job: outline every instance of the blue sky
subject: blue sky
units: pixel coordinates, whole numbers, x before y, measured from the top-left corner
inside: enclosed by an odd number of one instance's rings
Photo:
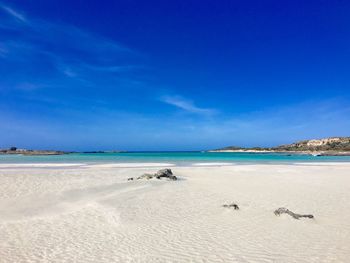
[[[333,1],[234,1],[230,0],[214,1],[68,1],[62,0],[0,1],[0,147],[16,146],[26,148],[77,150],[119,149],[124,150],[199,150],[231,145],[246,146],[269,146],[292,142],[296,140],[332,136],[350,136],[350,1]]]

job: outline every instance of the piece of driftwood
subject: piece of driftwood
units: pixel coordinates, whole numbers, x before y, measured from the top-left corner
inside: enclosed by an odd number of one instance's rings
[[[314,218],[314,216],[310,214],[304,214],[306,215],[301,214],[297,214],[293,212],[286,208],[282,207],[277,209],[274,212],[274,213],[276,216],[280,216],[280,215],[285,213],[286,214],[287,214],[291,216],[295,219],[306,218],[312,218],[310,219]]]
[[[237,204],[233,203],[229,204],[224,204],[223,207],[228,208],[234,208],[234,210],[239,210],[239,206]]]

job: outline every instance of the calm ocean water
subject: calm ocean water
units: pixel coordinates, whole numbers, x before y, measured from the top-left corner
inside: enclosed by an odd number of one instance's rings
[[[221,153],[199,152],[129,152],[127,153],[102,153],[90,154],[78,153],[62,155],[48,156],[33,156],[11,155],[0,155],[0,163],[148,163],[163,163],[185,164],[192,163],[223,163],[267,163],[265,162],[274,163],[313,162],[350,162],[350,156],[321,156],[299,155],[294,155],[275,153]]]

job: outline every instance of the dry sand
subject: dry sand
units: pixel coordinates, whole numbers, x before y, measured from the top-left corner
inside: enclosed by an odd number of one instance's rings
[[[160,164],[153,167],[132,167],[126,168],[110,165],[36,165],[32,166],[4,165],[0,166],[0,262],[282,262],[350,262],[350,163],[334,164],[256,165],[213,166],[171,167],[180,180],[176,181],[157,180],[143,181],[127,181],[127,177],[138,176],[145,172],[155,172]],[[272,211],[280,207],[286,207],[297,213],[313,214],[316,218],[296,220],[287,215],[276,217]],[[236,202],[241,210],[223,209],[222,204]]]

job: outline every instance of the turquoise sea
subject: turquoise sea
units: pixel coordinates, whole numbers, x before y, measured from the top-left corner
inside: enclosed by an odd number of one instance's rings
[[[300,155],[294,155],[278,153],[223,153],[201,152],[126,152],[122,153],[75,153],[62,155],[46,156],[34,156],[12,155],[0,155],[0,163],[148,163],[171,163],[178,164],[201,163],[282,163],[305,162],[350,162],[350,156],[322,156]]]

